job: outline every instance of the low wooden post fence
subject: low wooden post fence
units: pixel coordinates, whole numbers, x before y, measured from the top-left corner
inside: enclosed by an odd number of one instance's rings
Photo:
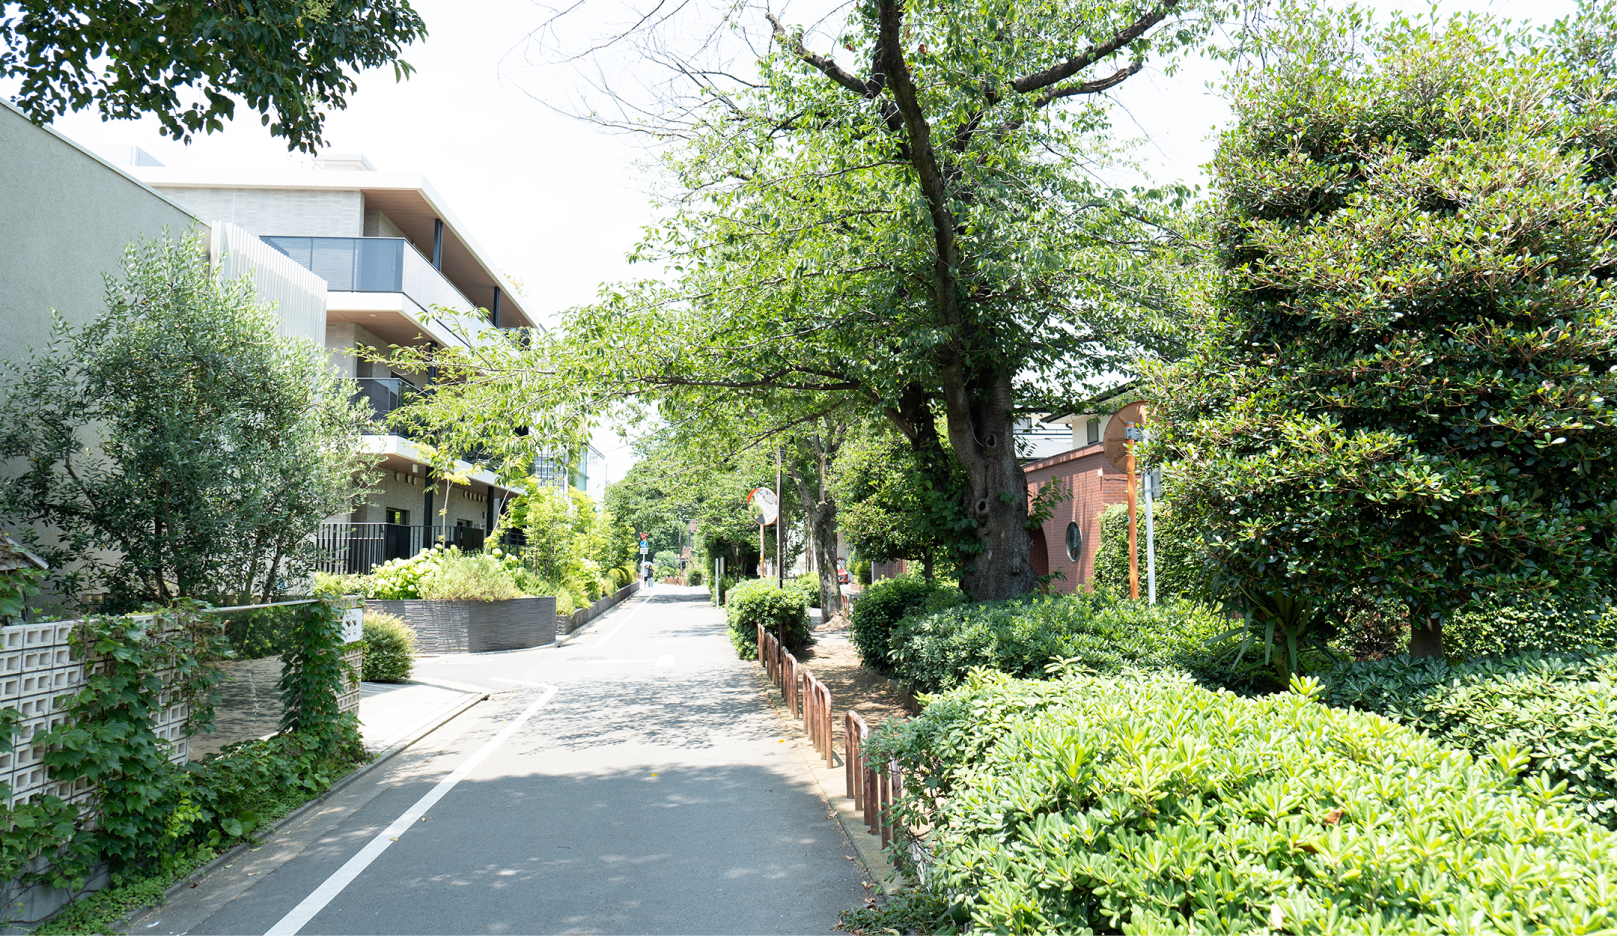
[[[758,625],[758,657],[771,683],[780,689],[787,708],[794,719],[801,719],[805,733],[828,767],[835,765],[833,700],[829,689],[806,668],[764,626]],[[895,761],[874,765],[870,763],[867,748],[871,729],[860,715],[850,709],[844,715],[844,766],[846,795],[853,799],[869,832],[880,837],[884,848],[896,838],[890,810],[903,791],[903,773]]]

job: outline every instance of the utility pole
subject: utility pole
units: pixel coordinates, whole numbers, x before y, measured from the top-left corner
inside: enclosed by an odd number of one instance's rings
[[[784,526],[784,503],[782,499],[782,493],[783,475],[782,471],[783,459],[783,447],[777,447],[777,473],[775,493],[780,512],[777,518],[776,526],[777,534],[777,586],[783,588],[785,573],[783,560]]]

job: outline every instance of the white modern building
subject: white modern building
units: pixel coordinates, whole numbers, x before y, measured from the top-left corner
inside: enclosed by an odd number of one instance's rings
[[[322,279],[326,286],[325,309],[317,331],[332,360],[373,408],[381,429],[388,414],[433,383],[432,373],[400,373],[366,359],[366,352],[394,347],[470,345],[485,328],[526,329],[540,327],[511,283],[425,178],[415,174],[378,172],[363,155],[328,155],[314,159],[307,168],[282,170],[169,168],[136,148],[121,147],[107,155],[126,158],[125,171],[218,230],[239,231]],[[464,461],[455,466],[464,483],[434,476],[429,461],[409,436],[387,428],[365,439],[370,451],[381,457],[382,481],[376,493],[350,517],[331,519],[324,534],[342,569],[361,572],[386,559],[410,555],[435,541],[479,549],[510,498],[520,492]],[[588,488],[587,454],[541,459],[534,470],[542,481]]]

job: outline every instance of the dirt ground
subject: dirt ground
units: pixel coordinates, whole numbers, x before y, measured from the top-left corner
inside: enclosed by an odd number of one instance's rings
[[[917,712],[913,698],[890,689],[886,679],[862,666],[857,649],[848,641],[846,619],[821,623],[817,618],[814,633],[816,644],[798,655],[800,664],[824,684],[830,692],[834,711],[853,710],[873,729],[888,719],[910,717]],[[844,750],[843,721],[840,715],[833,719],[836,750]]]

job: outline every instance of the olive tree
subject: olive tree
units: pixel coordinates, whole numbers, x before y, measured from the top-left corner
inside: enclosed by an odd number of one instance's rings
[[[1612,401],[1617,390],[1617,208],[1612,189],[1617,152],[1617,91],[1608,69],[1585,67],[1567,55],[1567,24],[1548,37],[1511,33],[1492,20],[1399,21],[1378,29],[1359,15],[1306,10],[1292,14],[1272,35],[1263,64],[1240,73],[1232,86],[1235,126],[1224,135],[1214,161],[1216,252],[1224,272],[1216,305],[1192,354],[1176,365],[1156,368],[1145,394],[1156,402],[1157,440],[1148,457],[1173,464],[1175,517],[1201,531],[1221,589],[1265,609],[1304,607],[1297,619],[1331,617],[1354,588],[1402,603],[1411,612],[1412,653],[1440,654],[1442,618],[1474,597],[1580,592],[1608,582],[1617,545],[1617,479],[1608,462],[1617,440]]]
[[[105,313],[78,328],[58,317],[51,343],[26,362],[8,364],[0,412],[0,458],[14,459],[15,473],[0,479],[0,517],[30,530],[57,567],[76,566],[89,587],[118,609],[191,597],[209,600],[270,600],[298,582],[317,558],[314,535],[322,518],[348,512],[365,497],[371,472],[359,438],[368,421],[317,345],[278,334],[276,312],[257,300],[248,278],[222,282],[211,273],[200,237],[138,241],[127,249],[120,275],[107,277]]]

